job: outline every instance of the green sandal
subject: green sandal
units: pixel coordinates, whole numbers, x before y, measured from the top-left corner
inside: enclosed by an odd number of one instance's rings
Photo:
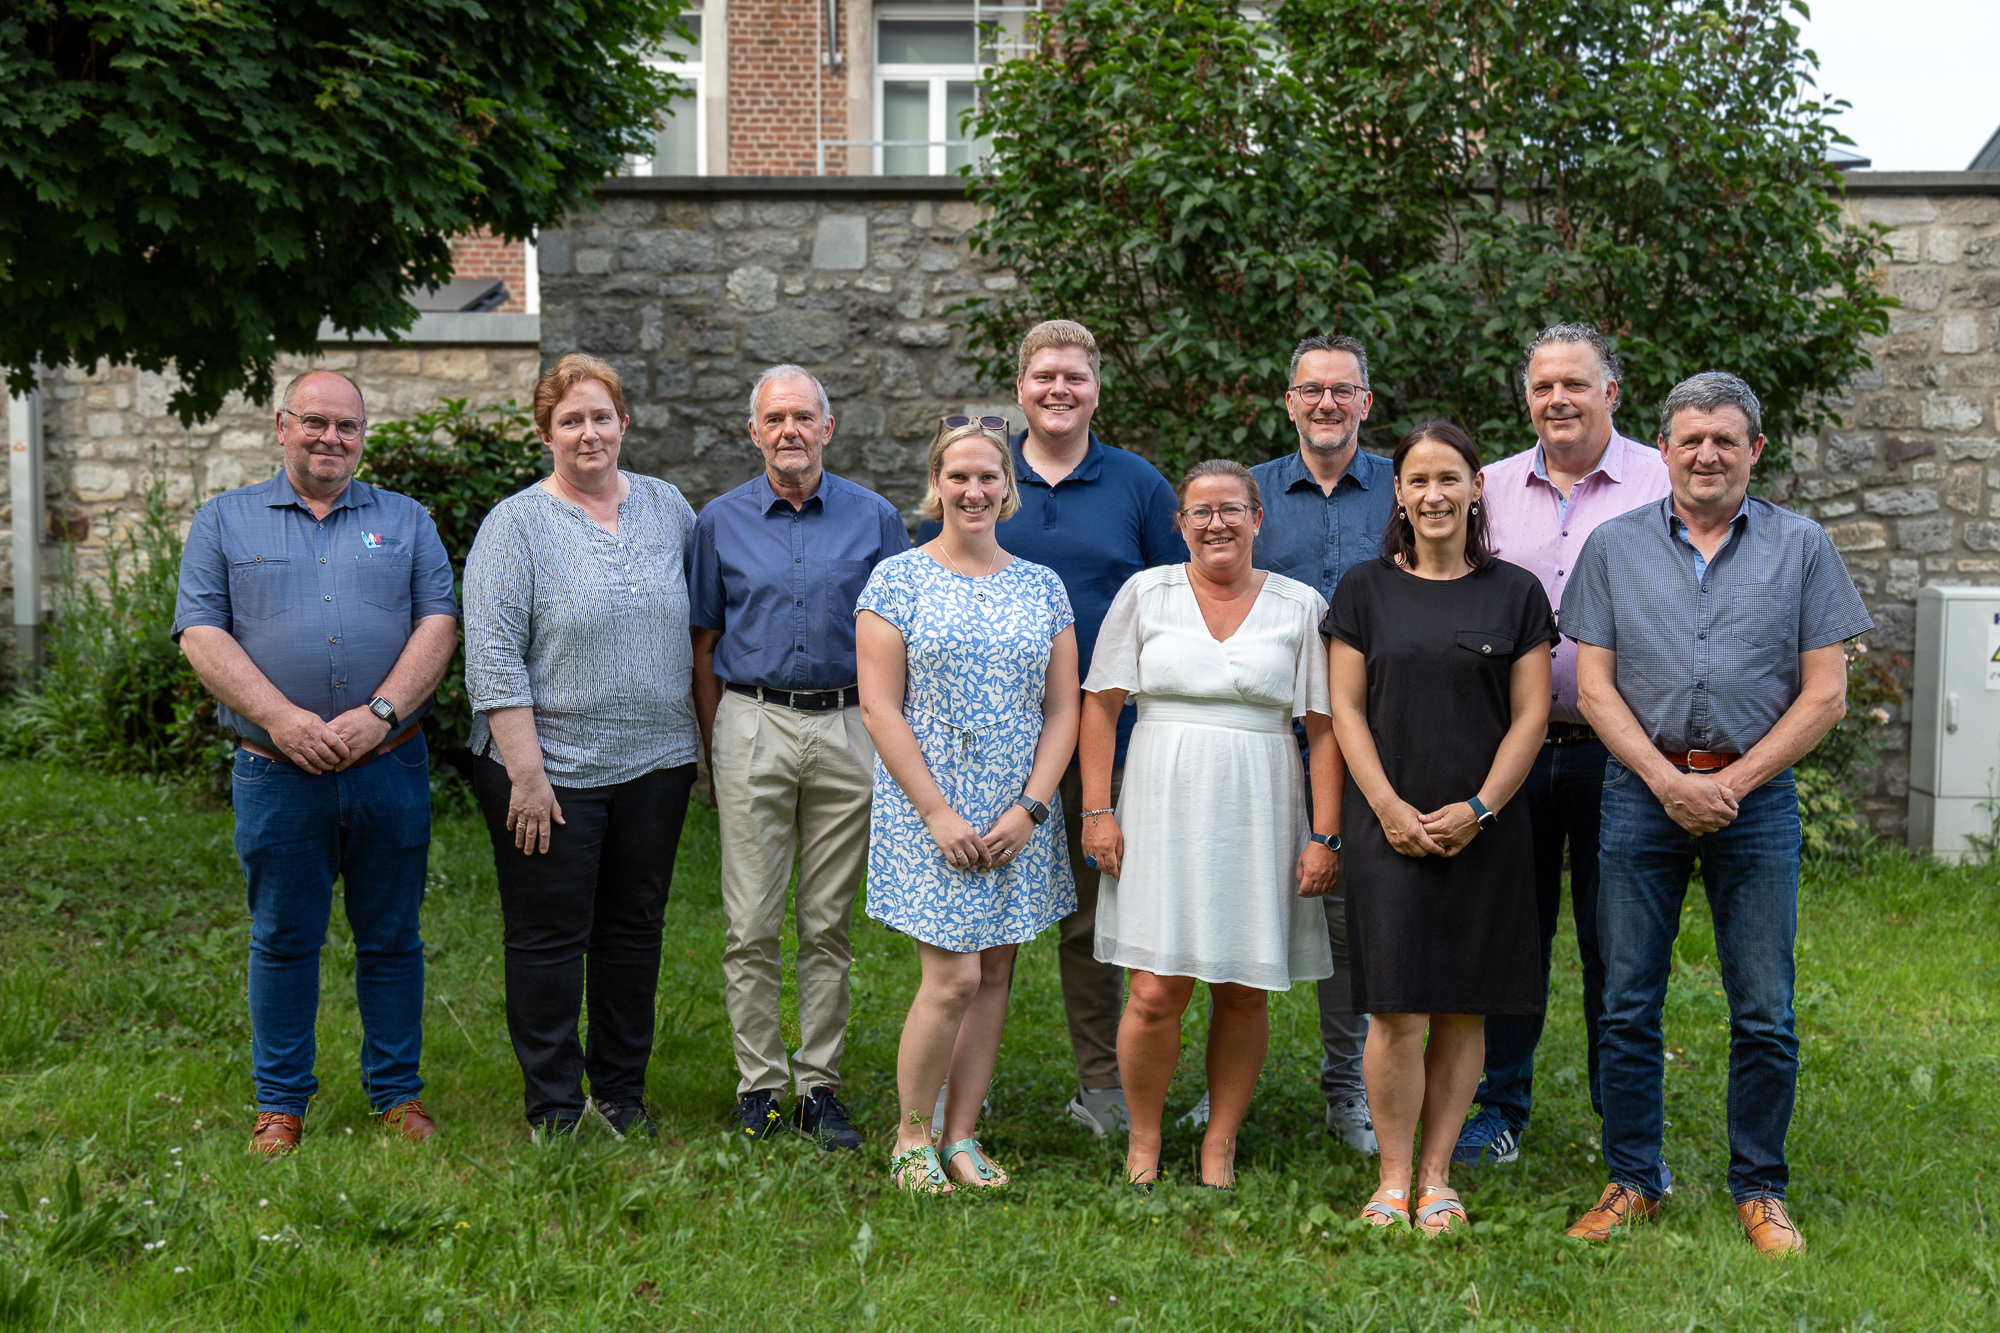
[[[966,1138],[947,1145],[942,1152],[943,1160],[948,1163],[955,1155],[963,1154],[968,1156],[978,1181],[979,1187],[995,1188],[1009,1184],[1009,1177],[985,1159],[981,1151],[981,1146],[975,1138]]]
[[[901,1153],[892,1158],[891,1172],[899,1187],[910,1192],[938,1195],[954,1192],[955,1187],[944,1171],[935,1148],[927,1144]]]

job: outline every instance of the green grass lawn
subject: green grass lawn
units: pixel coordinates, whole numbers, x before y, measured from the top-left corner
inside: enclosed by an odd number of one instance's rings
[[[1725,1015],[1705,906],[1687,911],[1669,1003],[1668,1157],[1678,1182],[1662,1225],[1595,1249],[1559,1235],[1603,1184],[1585,1085],[1573,944],[1560,945],[1556,995],[1521,1162],[1459,1177],[1476,1228],[1468,1238],[1430,1243],[1366,1232],[1349,1220],[1373,1185],[1373,1168],[1321,1132],[1312,988],[1274,997],[1273,1049],[1243,1141],[1234,1197],[1170,1186],[1141,1201],[1114,1187],[1123,1153],[1072,1128],[1060,1113],[1073,1081],[1050,936],[1025,949],[985,1137],[1017,1183],[993,1195],[917,1200],[885,1188],[895,1042],[917,971],[909,943],[857,918],[853,1010],[843,1093],[872,1139],[866,1155],[828,1156],[789,1136],[749,1151],[724,1142],[735,1077],[723,1007],[714,818],[697,806],[681,852],[669,916],[650,1091],[665,1130],[659,1146],[529,1146],[504,1022],[499,913],[484,834],[467,810],[440,813],[424,925],[430,960],[425,1071],[442,1134],[423,1148],[389,1140],[374,1125],[358,1086],[352,945],[339,918],[324,957],[319,1096],[299,1155],[273,1164],[243,1154],[252,1114],[244,988],[247,925],[228,812],[180,790],[0,765],[0,1213],[0,1327],[250,1329],[1323,1329],[1931,1330],[2000,1327],[2000,1113],[2000,940],[1993,871],[1937,868],[1883,851],[1861,872],[1807,882],[1799,953],[1803,1075],[1791,1142],[1794,1210],[1813,1248],[1803,1261],[1774,1266],[1740,1242],[1724,1183]],[[1199,1094],[1200,1002],[1196,1003],[1175,1109]],[[1191,1161],[1195,1139],[1170,1133],[1169,1161]]]

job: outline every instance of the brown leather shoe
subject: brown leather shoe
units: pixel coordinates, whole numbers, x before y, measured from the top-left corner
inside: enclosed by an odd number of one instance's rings
[[[277,1157],[289,1154],[297,1150],[302,1132],[302,1120],[300,1116],[274,1112],[259,1112],[246,1151],[252,1154]]]
[[[392,1107],[381,1115],[380,1122],[385,1128],[395,1129],[403,1138],[415,1142],[424,1142],[436,1133],[435,1121],[426,1110],[420,1100],[412,1099]]]
[[[1781,1198],[1767,1193],[1737,1205],[1738,1217],[1747,1237],[1760,1253],[1768,1257],[1779,1258],[1803,1254],[1806,1247],[1802,1235],[1789,1217]]]
[[[1598,1203],[1566,1231],[1566,1235],[1591,1241],[1606,1241],[1619,1227],[1656,1220],[1661,1210],[1660,1202],[1646,1198],[1636,1188],[1617,1182],[1608,1184]]]

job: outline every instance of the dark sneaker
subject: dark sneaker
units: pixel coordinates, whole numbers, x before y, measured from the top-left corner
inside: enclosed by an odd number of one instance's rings
[[[796,1109],[794,1127],[801,1136],[814,1140],[824,1150],[859,1150],[864,1144],[863,1136],[851,1123],[849,1112],[830,1088],[821,1085],[800,1098]]]
[[[1464,1124],[1450,1159],[1453,1163],[1463,1165],[1504,1164],[1516,1161],[1519,1154],[1519,1132],[1506,1117],[1496,1110],[1484,1108]]]
[[[736,1104],[730,1133],[732,1138],[760,1141],[768,1138],[779,1126],[782,1120],[778,1095],[770,1090],[759,1090],[743,1095]]]
[[[657,1137],[657,1129],[641,1103],[624,1104],[600,1102],[593,1098],[587,1100],[585,1118],[595,1118],[618,1142],[633,1137],[650,1141]]]

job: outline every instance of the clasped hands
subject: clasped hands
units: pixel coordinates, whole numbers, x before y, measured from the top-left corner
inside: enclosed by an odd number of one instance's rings
[[[1691,835],[1700,836],[1717,831],[1732,822],[1739,813],[1739,797],[1723,776],[1675,770],[1656,792],[1668,816]]]
[[[926,828],[947,864],[958,870],[983,870],[1001,868],[1011,863],[1032,839],[1035,826],[1027,811],[1018,805],[1011,805],[994,822],[984,835],[978,834],[966,819],[946,805],[925,818]]]
[[[1454,802],[1433,812],[1421,813],[1407,802],[1396,800],[1377,814],[1385,835],[1392,848],[1400,854],[1413,857],[1458,855],[1479,832],[1479,821],[1467,801]]]
[[[291,762],[310,774],[344,770],[371,754],[389,735],[389,725],[364,706],[350,709],[325,722],[306,709],[294,709],[268,730],[277,749]]]

